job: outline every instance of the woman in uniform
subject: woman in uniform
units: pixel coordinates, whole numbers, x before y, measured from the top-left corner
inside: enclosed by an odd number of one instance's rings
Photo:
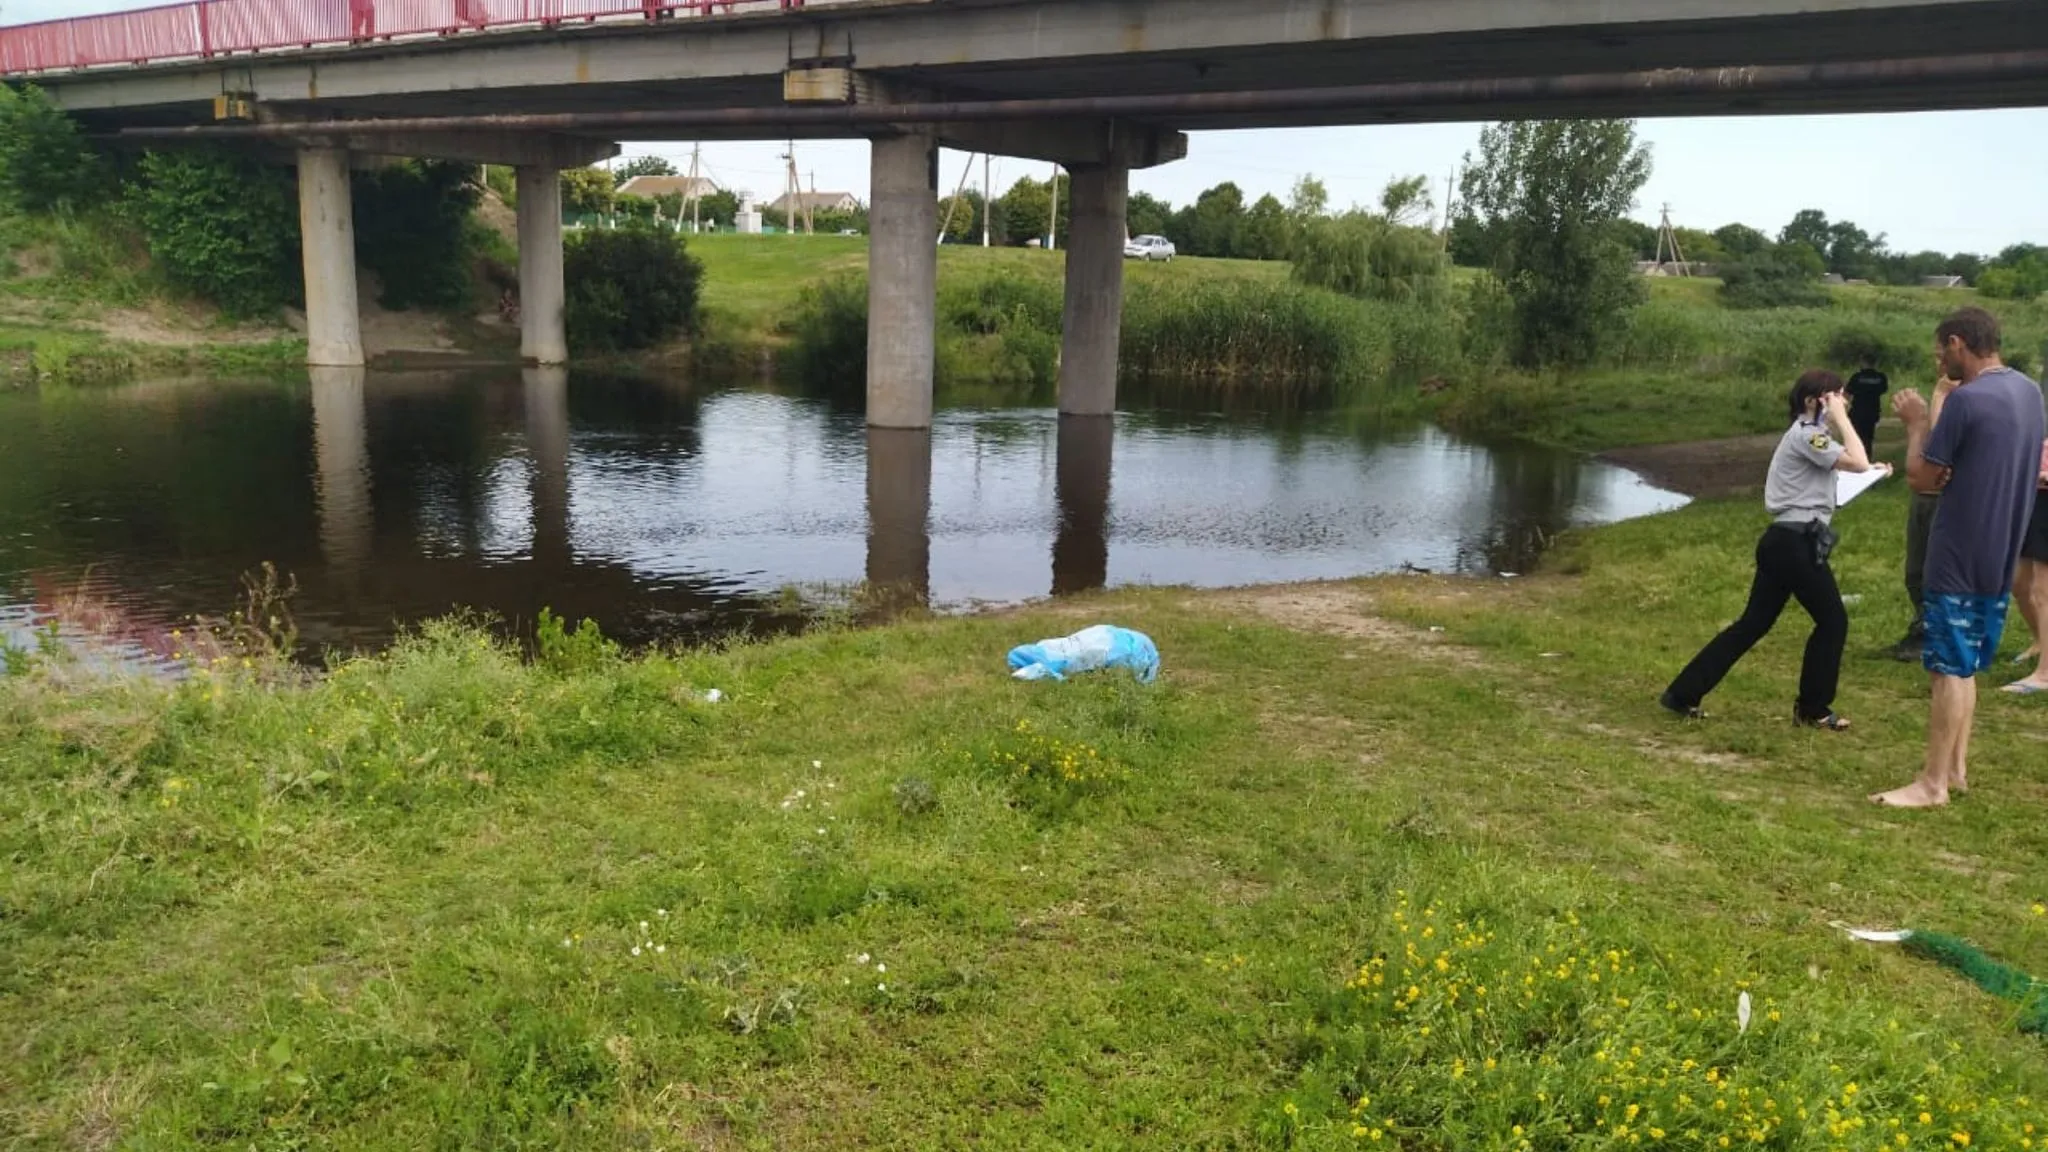
[[[1690,719],[1704,719],[1700,704],[1740,659],[1773,628],[1788,599],[1796,598],[1815,624],[1805,649],[1794,719],[1798,724],[1838,732],[1848,730],[1849,722],[1832,711],[1849,621],[1827,559],[1836,539],[1829,525],[1836,508],[1836,472],[1868,472],[1873,466],[1849,415],[1840,377],[1818,369],[1801,376],[1789,394],[1789,425],[1773,455],[1765,483],[1764,504],[1773,520],[1757,544],[1755,578],[1743,616],[1713,639],[1684,669],[1659,698],[1663,708]]]

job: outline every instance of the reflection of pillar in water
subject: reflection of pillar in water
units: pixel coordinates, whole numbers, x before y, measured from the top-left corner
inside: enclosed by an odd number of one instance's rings
[[[568,369],[551,365],[522,369],[527,446],[532,460],[531,491],[533,526],[532,556],[537,561],[562,562],[570,555]]]
[[[1114,437],[1113,416],[1061,416],[1058,423],[1056,476],[1057,532],[1053,547],[1053,594],[1057,596],[1100,589],[1107,584],[1108,556],[1107,524]]]
[[[930,595],[930,537],[928,527],[931,499],[931,432],[921,429],[886,429],[871,427],[867,430],[867,492],[869,524],[866,580],[885,610],[928,604]]]
[[[361,367],[315,367],[309,368],[316,461],[315,491],[321,548],[327,564],[345,582],[354,581],[368,561],[372,546],[371,476],[364,391],[365,369]]]

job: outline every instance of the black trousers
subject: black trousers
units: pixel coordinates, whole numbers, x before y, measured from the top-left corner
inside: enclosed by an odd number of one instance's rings
[[[1852,426],[1863,443],[1866,453],[1871,460],[1876,460],[1876,443],[1875,439],[1879,416],[1875,412],[1866,415],[1852,414],[1851,419]]]
[[[1696,708],[1741,658],[1772,629],[1789,599],[1796,598],[1815,624],[1805,649],[1797,707],[1802,719],[1821,719],[1830,713],[1839,681],[1841,660],[1848,632],[1847,616],[1832,570],[1816,557],[1811,539],[1800,526],[1774,525],[1761,537],[1756,550],[1756,572],[1747,606],[1741,618],[1714,638],[1684,669],[1667,689],[1673,704]]]

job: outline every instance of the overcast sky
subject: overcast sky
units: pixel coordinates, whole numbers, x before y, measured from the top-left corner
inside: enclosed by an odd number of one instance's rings
[[[1737,220],[1773,233],[1802,208],[1816,208],[1887,236],[1894,249],[1993,252],[2017,241],[2048,242],[2048,109],[2019,111],[1818,117],[1642,121],[1639,133],[1654,148],[1654,173],[1634,215],[1652,223],[1667,202],[1677,225],[1707,229]],[[1444,182],[1477,139],[1477,125],[1211,133],[1194,136],[1188,160],[1133,175],[1133,188],[1181,204],[1218,182],[1235,180],[1251,199],[1269,191],[1284,199],[1297,176],[1312,173],[1327,182],[1334,205],[1371,204],[1390,177],[1429,175],[1441,208]],[[706,166],[721,184],[772,200],[783,184],[782,143],[705,145]],[[859,142],[798,144],[798,166],[821,190],[846,191],[867,199],[867,147]],[[141,6],[124,0],[0,0],[0,22],[13,23]],[[998,158],[994,180],[999,191],[1021,175],[1046,176],[1047,166]],[[690,143],[630,146],[628,155],[656,151],[687,167]],[[959,180],[968,158],[948,153],[940,177],[947,192]]]

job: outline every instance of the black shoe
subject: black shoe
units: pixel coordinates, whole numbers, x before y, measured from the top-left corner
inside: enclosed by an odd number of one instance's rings
[[[1915,630],[1910,632],[1889,650],[1892,658],[1903,663],[1917,663],[1922,660],[1924,653],[1925,633]]]
[[[1706,715],[1698,705],[1686,705],[1680,702],[1667,690],[1659,696],[1659,703],[1665,710],[1682,719],[1697,721],[1707,719]]]

